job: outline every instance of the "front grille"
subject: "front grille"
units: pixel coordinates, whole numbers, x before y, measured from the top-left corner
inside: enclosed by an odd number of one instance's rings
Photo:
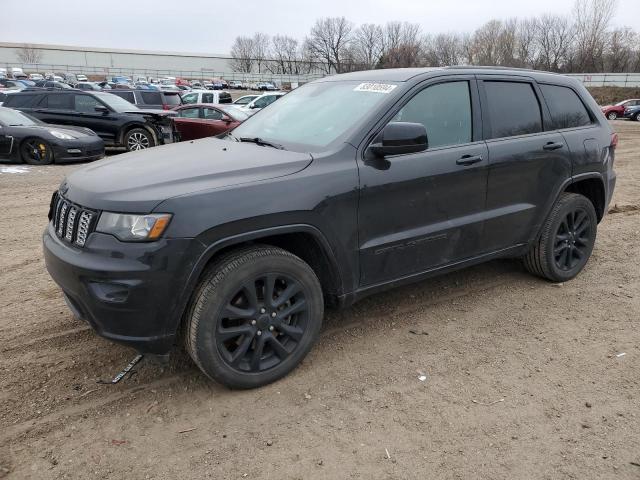
[[[94,229],[97,216],[97,212],[82,207],[68,201],[56,191],[52,197],[49,214],[49,219],[52,223],[57,236],[63,240],[78,247],[84,247],[88,236]]]

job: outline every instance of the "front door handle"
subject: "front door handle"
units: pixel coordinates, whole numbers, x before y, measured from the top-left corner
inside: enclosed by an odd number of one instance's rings
[[[477,163],[481,162],[483,160],[482,156],[476,155],[475,156],[471,155],[463,155],[461,158],[456,161],[456,164],[459,165],[468,166]]]
[[[555,142],[549,142],[542,147],[544,148],[542,149],[552,151],[550,150],[555,150],[563,148],[564,144]]]

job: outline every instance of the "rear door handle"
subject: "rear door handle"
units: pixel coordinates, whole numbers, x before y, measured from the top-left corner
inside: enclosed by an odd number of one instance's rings
[[[549,142],[543,146],[543,149],[546,150],[555,150],[560,149],[564,147],[564,144],[555,142]]]
[[[471,155],[463,155],[461,158],[456,161],[456,164],[459,165],[468,166],[477,163],[481,162],[483,160],[482,156],[476,155],[475,156]]]

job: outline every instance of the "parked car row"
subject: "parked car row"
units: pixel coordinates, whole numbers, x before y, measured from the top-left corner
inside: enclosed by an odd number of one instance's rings
[[[619,118],[625,118],[637,121],[640,120],[640,99],[629,99],[617,103],[614,105],[607,105],[600,108],[608,120],[615,120]]]
[[[32,87],[0,93],[0,101],[6,119],[14,119],[0,124],[0,159],[35,164],[45,164],[69,161],[93,160],[104,155],[105,146],[134,151],[183,140],[192,140],[221,134],[233,129],[252,115],[280,98],[285,92],[275,92],[243,96],[233,103],[230,93],[223,91],[193,90],[181,96],[181,92],[119,89],[103,91],[67,87]],[[85,138],[90,136],[95,148],[86,148],[68,144],[80,139],[85,143],[92,143]]]

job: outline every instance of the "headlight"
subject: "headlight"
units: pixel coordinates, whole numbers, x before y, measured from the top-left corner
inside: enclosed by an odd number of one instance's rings
[[[95,231],[114,235],[122,241],[150,241],[158,239],[163,234],[167,227],[172,216],[171,214],[151,214],[143,215],[114,213],[110,212],[102,212]]]
[[[55,137],[60,139],[69,140],[75,139],[77,138],[69,134],[56,130],[49,130],[49,133]]]

